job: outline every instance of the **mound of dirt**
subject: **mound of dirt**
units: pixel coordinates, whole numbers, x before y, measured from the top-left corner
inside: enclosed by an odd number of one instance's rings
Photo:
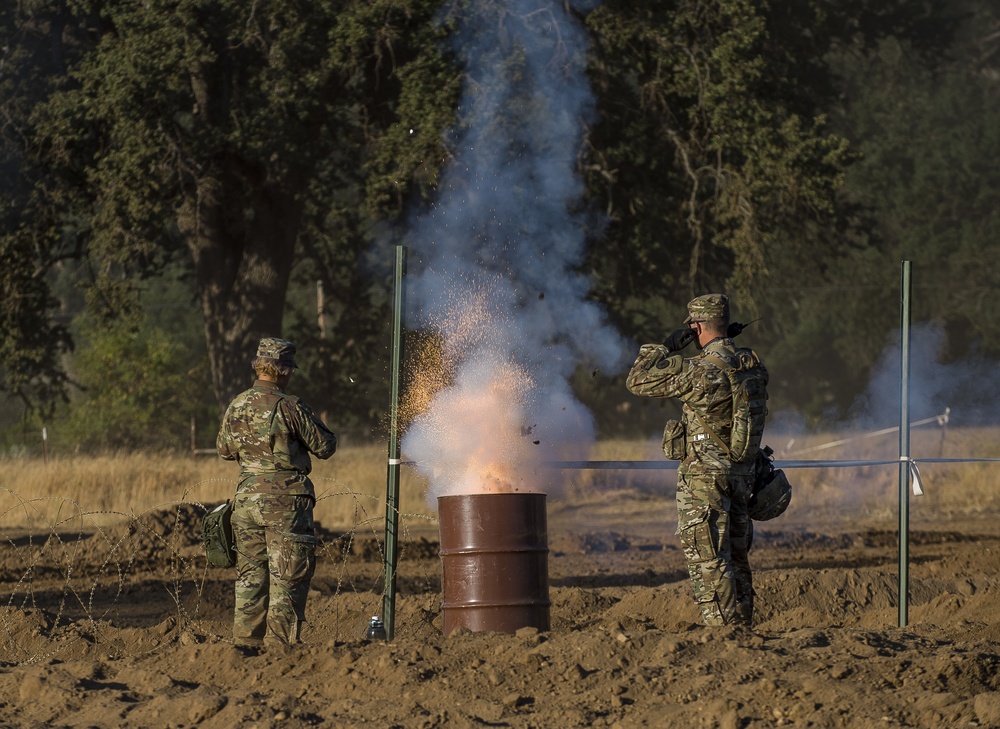
[[[156,510],[132,517],[123,525],[113,529],[102,530],[91,536],[92,550],[98,554],[106,552],[108,545],[111,553],[130,559],[160,560],[178,557],[197,557],[202,547],[201,528],[205,509],[193,504],[181,503],[172,508]]]

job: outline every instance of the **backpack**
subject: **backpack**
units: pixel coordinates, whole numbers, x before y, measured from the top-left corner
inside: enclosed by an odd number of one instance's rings
[[[708,353],[704,356],[726,374],[731,386],[733,417],[729,444],[724,443],[709,427],[709,434],[725,451],[732,463],[749,463],[755,461],[759,452],[767,411],[767,396],[768,373],[757,354],[751,349],[741,348],[736,350],[738,362],[735,367],[716,354]],[[696,413],[703,424],[704,420],[700,414]]]
[[[202,526],[202,538],[205,545],[207,560],[213,566],[226,568],[234,566],[236,562],[236,556],[235,543],[231,521],[232,507],[228,500],[204,515]]]

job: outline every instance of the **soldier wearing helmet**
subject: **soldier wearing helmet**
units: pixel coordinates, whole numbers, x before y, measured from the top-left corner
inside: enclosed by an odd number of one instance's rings
[[[311,469],[310,454],[325,460],[336,451],[337,437],[300,398],[285,392],[296,367],[294,343],[268,336],[260,340],[256,356],[251,362],[257,378],[252,387],[235,397],[226,411],[216,442],[220,457],[240,463],[240,477],[233,503],[232,523],[237,552],[233,638],[236,645],[287,645],[299,642],[309,587],[315,566],[314,487],[308,476]]]

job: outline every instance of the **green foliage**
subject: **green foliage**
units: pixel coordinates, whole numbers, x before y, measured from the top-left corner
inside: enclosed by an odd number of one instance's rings
[[[834,210],[834,195],[850,157],[845,139],[827,131],[820,96],[806,100],[804,79],[795,75],[797,60],[770,27],[788,11],[784,4],[735,1],[706,3],[678,2],[657,4],[621,1],[604,3],[586,18],[596,44],[591,70],[603,117],[592,138],[594,163],[589,170],[590,188],[612,220],[608,233],[611,245],[595,249],[593,264],[601,273],[599,294],[614,311],[639,317],[636,328],[626,317],[625,326],[644,336],[661,336],[666,325],[656,317],[671,311],[674,322],[684,302],[705,290],[726,289],[742,300],[749,313],[756,312],[771,260],[790,221],[803,217],[819,220]],[[785,33],[802,32],[816,17],[799,13],[799,24]]]
[[[1000,256],[1000,211],[995,202],[1000,183],[1000,92],[996,80],[997,62],[982,63],[978,57],[993,36],[1000,23],[1000,13],[982,7],[953,61],[933,68],[925,66],[910,45],[888,38],[869,59],[851,59],[852,98],[844,123],[857,138],[864,155],[847,179],[849,195],[870,205],[878,216],[877,232],[885,242],[886,259],[913,259],[918,317],[945,322],[952,358],[964,356],[974,345],[994,356],[1000,353],[1000,305],[995,294],[1000,288],[1000,268],[993,264]]]
[[[0,270],[0,298],[4,302],[0,320],[0,370],[3,376],[1,389],[16,397],[32,411],[36,410],[42,415],[50,414],[55,402],[63,396],[66,377],[59,357],[70,349],[71,343],[67,329],[50,318],[50,313],[58,305],[49,292],[43,274],[14,235],[0,238],[0,258],[4,263]]]
[[[48,269],[77,250],[75,222],[63,216],[65,197],[53,191],[59,180],[40,158],[32,143],[34,108],[65,82],[65,65],[75,57],[73,49],[60,43],[51,48],[49,39],[65,37],[57,32],[66,22],[58,8],[42,3],[5,3],[0,6],[0,196],[0,295],[3,305],[0,315],[0,391],[26,409],[27,415],[50,415],[55,404],[65,395],[66,377],[61,360],[73,347],[67,327],[52,319],[60,305],[48,288]]]
[[[140,285],[177,261],[186,261],[199,295],[214,390],[220,408],[243,386],[246,362],[259,336],[280,333],[290,272],[303,251],[329,272],[331,259],[354,259],[371,243],[370,228],[377,219],[398,214],[412,189],[427,191],[437,178],[441,125],[448,119],[457,84],[437,46],[441,33],[432,21],[438,3],[421,0],[330,0],[246,3],[235,0],[162,0],[146,4],[91,0],[66,6],[50,3],[75,30],[71,82],[57,85],[51,93],[33,100],[31,139],[41,162],[55,176],[45,199],[63,201],[47,224],[50,230],[72,218],[79,251],[90,262],[89,308],[101,318],[137,321],[141,314]],[[342,295],[343,287],[329,285],[332,300]],[[344,338],[369,336],[361,327]],[[46,19],[31,20],[45,31]]]
[[[655,5],[621,0],[603,3],[585,21],[596,37],[590,70],[602,117],[591,136],[593,162],[588,169],[588,188],[609,219],[605,240],[591,249],[596,296],[605,303],[623,330],[640,341],[658,341],[684,318],[684,303],[709,289],[729,291],[743,320],[772,313],[770,289],[785,260],[804,263],[789,252],[790,242],[809,248],[798,236],[809,219],[821,225],[835,206],[834,194],[850,159],[845,140],[825,130],[822,97],[812,89],[824,88],[828,77],[815,59],[818,51],[797,41],[800,34],[815,27],[817,16],[798,3],[676,2]],[[751,339],[773,328],[766,325],[744,336]]]
[[[148,326],[135,327],[122,323],[106,325],[88,319],[82,323],[80,352],[74,359],[74,377],[82,389],[69,402],[64,419],[57,420],[50,428],[66,448],[69,442],[86,451],[179,450],[189,447],[190,419],[199,411],[203,391],[198,386],[198,371],[183,348],[160,329]]]
[[[356,262],[332,269],[335,282],[343,286],[336,297],[329,297],[329,279],[324,278],[324,291],[327,296],[323,314],[324,330],[320,330],[317,319],[317,283],[314,268],[305,264],[295,272],[286,315],[285,329],[298,348],[297,360],[300,366],[292,380],[290,391],[302,397],[316,410],[324,414],[329,425],[339,434],[345,431],[364,436],[379,432],[389,400],[388,345],[391,335],[389,328],[391,282],[372,279],[364,273],[366,268]],[[342,254],[350,253],[349,249],[342,248]]]
[[[457,105],[464,78],[451,64],[447,49],[461,12],[504,19],[498,2],[440,4],[437,0],[152,0],[37,0],[0,4],[0,294],[0,389],[46,415],[67,391],[66,361],[88,389],[71,403],[75,428],[96,423],[94,446],[129,447],[150,428],[156,443],[185,437],[190,396],[202,402],[197,420],[215,425],[204,404],[209,376],[216,406],[247,384],[247,363],[258,336],[284,333],[301,347],[303,366],[294,388],[340,427],[375,428],[387,396],[388,243],[400,240],[407,209],[433,198],[450,140],[444,131],[463,121]],[[898,324],[898,265],[901,257],[915,260],[917,317],[947,323],[953,357],[975,347],[1000,355],[998,214],[994,204],[1000,134],[996,60],[997,14],[985,0],[906,2],[902,0],[668,0],[607,0],[579,17],[593,37],[587,67],[599,106],[580,159],[590,206],[605,216],[587,262],[594,293],[628,337],[655,342],[679,322],[687,299],[709,290],[727,290],[741,319],[765,317],[740,339],[761,351],[772,373],[775,408],[792,405],[817,418],[850,402]],[[614,378],[581,373],[577,390],[620,423],[640,423]],[[69,319],[80,293],[52,275],[57,270],[83,289],[93,319],[72,359]],[[316,282],[324,282],[326,332],[317,327]],[[124,432],[116,421],[145,424]],[[67,259],[81,261],[69,277]]]
[[[643,341],[658,341],[682,319],[684,302],[708,290],[723,290],[733,295],[737,317],[764,319],[740,339],[762,353],[773,375],[774,409],[795,408],[815,419],[850,404],[898,323],[898,251],[886,246],[868,199],[843,195],[847,172],[860,160],[854,129],[843,123],[843,66],[831,59],[868,57],[886,38],[900,37],[920,50],[910,59],[914,66],[935,61],[952,38],[957,12],[948,3],[879,3],[845,0],[834,4],[777,0],[766,3],[737,1],[644,3],[619,0],[604,3],[586,18],[596,37],[590,72],[600,100],[602,119],[593,132],[588,187],[609,218],[606,238],[592,248],[591,261],[599,296],[625,332]],[[855,79],[877,93],[885,84],[859,72]]]

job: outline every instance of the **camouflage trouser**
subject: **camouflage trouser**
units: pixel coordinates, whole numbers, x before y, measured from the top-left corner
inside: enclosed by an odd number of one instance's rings
[[[752,478],[748,476],[719,473],[691,473],[682,468],[679,472],[677,491],[678,525],[677,532],[684,550],[696,600],[706,625],[724,625],[737,622],[749,625],[752,621],[754,592],[748,554],[752,537],[752,523],[746,510]]]
[[[235,594],[234,641],[262,640],[290,644],[298,642],[300,625],[305,620],[305,606],[310,583],[315,567],[315,552],[317,540],[314,535],[313,500],[310,496],[250,493],[236,495],[232,519],[237,554]]]

